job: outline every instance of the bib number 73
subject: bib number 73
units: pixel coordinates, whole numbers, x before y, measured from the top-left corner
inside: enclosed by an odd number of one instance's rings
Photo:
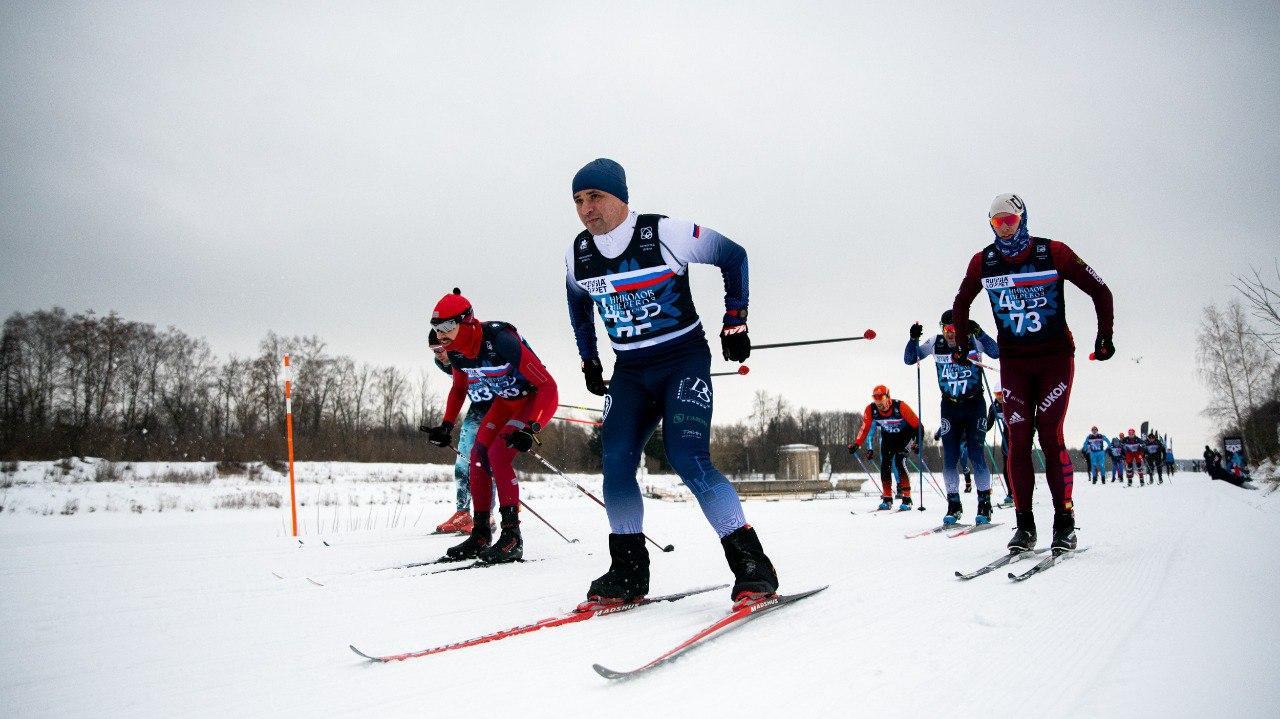
[[[1021,335],[1027,333],[1034,333],[1040,331],[1043,327],[1039,313],[1034,311],[1029,311],[1025,312],[1010,312],[1008,315],[1014,326],[1014,334]]]

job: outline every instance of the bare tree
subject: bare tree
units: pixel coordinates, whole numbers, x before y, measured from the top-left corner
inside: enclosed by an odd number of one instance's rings
[[[384,431],[389,431],[394,426],[402,422],[404,418],[404,403],[407,386],[407,380],[403,372],[393,366],[387,366],[378,370],[375,375],[375,389],[379,403],[381,426]]]
[[[1280,292],[1275,288],[1280,286],[1280,260],[1276,260],[1273,265],[1276,275],[1276,287],[1268,286],[1257,269],[1253,269],[1251,277],[1235,276],[1234,288],[1243,296],[1250,307],[1251,313],[1262,325],[1264,330],[1251,332],[1273,354],[1280,358]]]
[[[1264,348],[1264,341],[1251,329],[1241,303],[1233,300],[1223,312],[1214,305],[1205,307],[1198,336],[1197,361],[1200,376],[1210,391],[1210,403],[1203,411],[1205,415],[1227,423],[1233,429],[1246,433],[1246,441],[1252,445],[1271,444],[1249,428],[1258,426],[1248,420],[1264,403],[1274,399],[1275,376],[1277,371],[1275,357]]]

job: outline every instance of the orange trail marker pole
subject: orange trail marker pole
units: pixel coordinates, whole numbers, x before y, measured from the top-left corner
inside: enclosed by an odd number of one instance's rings
[[[297,509],[295,485],[293,434],[293,423],[291,403],[291,396],[292,374],[289,355],[285,354],[283,359],[285,385],[286,431],[289,477],[289,483],[291,507],[292,531],[294,537],[298,537],[297,518]]]

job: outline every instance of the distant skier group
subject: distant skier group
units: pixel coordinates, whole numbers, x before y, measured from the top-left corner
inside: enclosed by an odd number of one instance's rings
[[[1155,431],[1150,432],[1144,437],[1131,428],[1124,434],[1110,438],[1099,432],[1097,426],[1093,426],[1084,441],[1081,450],[1088,460],[1090,479],[1093,484],[1107,484],[1107,461],[1110,460],[1110,482],[1115,483],[1127,479],[1125,486],[1133,486],[1134,473],[1138,475],[1139,486],[1163,484],[1166,471],[1172,476],[1176,471],[1176,461],[1171,450]]]

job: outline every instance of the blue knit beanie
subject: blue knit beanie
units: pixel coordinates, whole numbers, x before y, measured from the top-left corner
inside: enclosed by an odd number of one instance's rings
[[[618,198],[624,203],[628,203],[628,193],[624,169],[615,161],[605,158],[600,158],[590,162],[580,169],[575,175],[572,182],[572,194],[576,194],[585,189],[594,189],[606,192]]]

